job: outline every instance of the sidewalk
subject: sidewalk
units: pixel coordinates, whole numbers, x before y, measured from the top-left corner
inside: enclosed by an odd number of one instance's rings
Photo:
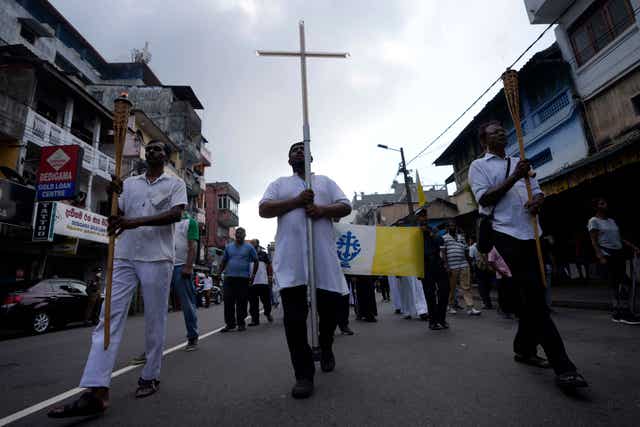
[[[584,281],[574,280],[553,283],[551,288],[552,300],[552,306],[583,309],[600,310],[609,311],[611,307],[611,292],[606,282],[593,280],[586,283]],[[640,308],[640,287],[636,286],[636,309]],[[472,285],[476,290],[474,293],[474,299],[481,301],[477,291],[477,284]],[[491,295],[493,300],[497,303],[497,292],[494,288]]]

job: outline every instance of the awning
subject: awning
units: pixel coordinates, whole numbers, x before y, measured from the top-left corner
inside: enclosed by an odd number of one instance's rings
[[[546,196],[554,195],[575,187],[585,182],[595,178],[614,171],[628,165],[640,162],[640,129],[636,129],[629,132],[622,138],[613,145],[595,154],[573,164],[563,170],[543,179],[540,184],[542,189]]]

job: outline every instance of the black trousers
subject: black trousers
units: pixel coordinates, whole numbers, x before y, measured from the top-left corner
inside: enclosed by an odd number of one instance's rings
[[[611,254],[605,257],[607,261],[607,265],[600,265],[600,268],[604,274],[608,281],[612,292],[612,304],[614,313],[621,314],[629,311],[629,299],[627,295],[625,295],[624,288],[625,281],[627,280],[626,269],[626,261],[622,250],[615,251],[610,249],[605,249]]]
[[[478,284],[479,292],[485,308],[491,308],[493,304],[490,295],[493,282],[495,275],[492,271],[479,268],[475,268],[476,275],[475,273],[476,280]]]
[[[545,352],[552,367],[557,374],[575,371],[576,368],[567,355],[563,341],[551,317],[545,299],[544,287],[541,281],[535,244],[535,240],[520,240],[502,233],[494,232],[494,245],[511,270],[512,278],[507,283],[513,287],[513,292],[509,293],[510,297],[515,299],[513,306],[519,318],[519,324],[513,345],[514,352],[526,356],[535,355],[537,351],[537,345],[541,345]]]
[[[249,278],[239,277],[232,277],[226,276],[224,282],[223,288],[224,310],[224,315],[226,326],[232,328],[238,326],[245,326],[245,319],[247,316],[247,306],[249,282]]]
[[[425,265],[425,278],[421,280],[430,317],[430,323],[444,322],[446,318],[447,307],[450,289],[448,277],[443,266],[437,263],[429,263]]]
[[[359,318],[371,319],[378,315],[375,292],[375,282],[373,277],[361,276],[355,279],[356,313]]]
[[[306,285],[280,289],[280,293],[284,315],[284,328],[296,379],[306,379],[313,380],[315,369],[311,348],[308,341],[307,326],[307,320],[309,309]],[[338,314],[343,296],[338,293],[317,289],[316,293],[319,322],[319,344],[322,351],[331,351],[334,333],[337,325]]]
[[[379,279],[380,286],[380,290],[382,297],[384,301],[390,301],[390,289],[387,277],[383,277]]]
[[[259,323],[259,304],[261,300],[263,306],[265,315],[271,315],[271,290],[269,285],[265,284],[255,284],[250,286],[249,287],[248,295],[249,305],[249,313],[254,323]]]
[[[341,296],[339,305],[338,310],[337,320],[337,324],[342,330],[349,325],[349,319],[350,309],[349,300],[350,296],[348,293],[347,295]]]

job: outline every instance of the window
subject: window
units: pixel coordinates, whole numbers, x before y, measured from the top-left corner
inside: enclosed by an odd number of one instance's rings
[[[552,161],[553,157],[550,149],[548,148],[547,148],[530,158],[530,161],[531,165],[534,169],[538,167],[551,161]]]
[[[593,4],[572,27],[569,31],[569,35],[572,43],[578,65],[582,65],[594,56],[605,47],[614,40],[635,22],[634,12],[628,0],[600,0]]]
[[[636,115],[640,115],[640,94],[638,94],[631,98],[631,101]]]
[[[217,230],[217,236],[222,238],[227,237],[228,237],[229,231],[228,229],[220,227],[218,227]]]
[[[237,202],[227,195],[221,195],[219,196],[218,197],[218,209],[220,210],[224,209],[229,210],[237,216],[238,214],[238,206]]]
[[[37,38],[37,34],[32,30],[23,24],[22,24],[20,28],[20,36],[26,41],[31,44],[35,44]]]

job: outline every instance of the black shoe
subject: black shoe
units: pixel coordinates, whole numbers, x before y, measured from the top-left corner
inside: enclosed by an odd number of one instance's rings
[[[334,370],[335,366],[335,358],[331,350],[327,350],[329,351],[322,351],[320,360],[321,370],[324,372],[330,372]]]
[[[442,326],[443,329],[449,329],[449,325],[448,322],[444,321],[440,321],[442,322],[439,322],[440,326]]]
[[[253,321],[249,323],[248,326],[258,326],[259,324],[259,322]]]
[[[400,309],[397,309],[393,312],[396,314],[400,314],[402,313]]]
[[[198,342],[198,338],[196,337],[197,338],[192,338],[188,339],[188,342],[186,348],[185,346],[185,351],[188,352],[189,352],[193,351],[197,349]]]
[[[225,333],[234,331],[236,328],[235,326],[231,327],[229,326],[225,326],[224,328],[220,330],[221,333]]]
[[[411,315],[406,315],[408,316],[404,316],[403,319],[407,320],[411,320],[412,319]]]
[[[515,354],[513,359],[517,362],[525,364],[532,366],[546,369],[551,367],[549,362],[545,359],[536,355],[530,356],[526,356],[519,354]]]
[[[240,332],[245,331],[246,331],[246,326],[244,325],[240,325],[242,326],[239,326],[237,330]]]
[[[269,322],[273,322],[273,318],[271,314],[267,314],[265,315],[267,319]]]
[[[433,322],[435,323],[429,323],[429,329],[434,330],[440,330],[444,329],[444,327],[438,323]]]
[[[556,383],[560,388],[567,389],[571,389],[588,387],[588,384],[585,379],[581,375],[576,372],[571,372],[567,373],[556,375]]]
[[[419,317],[421,321],[429,321],[429,315],[427,314],[421,314]]]
[[[349,327],[350,326],[344,326],[346,327],[340,328],[342,334],[345,335],[354,335],[353,329],[352,331]]]
[[[373,323],[377,322],[377,319],[374,317],[368,317],[364,318],[364,321],[367,322]]]
[[[314,384],[312,380],[304,379],[298,379],[295,384],[291,391],[292,398],[301,399],[309,398],[313,393],[314,388]]]

